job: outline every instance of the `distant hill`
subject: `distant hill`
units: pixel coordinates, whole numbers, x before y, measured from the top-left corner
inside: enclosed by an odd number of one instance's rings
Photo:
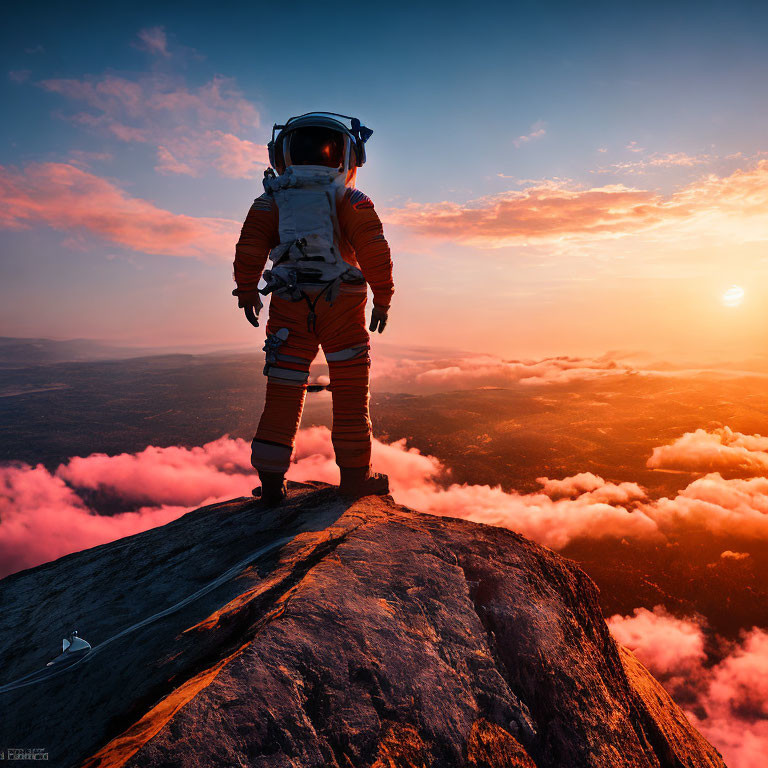
[[[0,368],[12,368],[68,362],[86,362],[104,360],[122,360],[132,358],[176,354],[201,354],[219,351],[220,347],[207,345],[188,347],[149,347],[112,345],[90,339],[59,340],[43,338],[28,338],[0,337]]]

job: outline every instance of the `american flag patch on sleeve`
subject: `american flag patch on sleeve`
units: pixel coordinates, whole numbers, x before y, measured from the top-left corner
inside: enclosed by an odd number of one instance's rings
[[[350,196],[350,200],[354,208],[358,210],[361,209],[371,209],[375,207],[371,199],[358,189],[352,189]]]

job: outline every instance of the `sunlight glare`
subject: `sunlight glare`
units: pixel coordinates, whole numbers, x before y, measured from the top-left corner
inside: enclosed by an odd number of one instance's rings
[[[728,307],[735,307],[740,305],[744,298],[745,292],[743,288],[737,285],[733,285],[722,295],[721,299],[723,304]]]

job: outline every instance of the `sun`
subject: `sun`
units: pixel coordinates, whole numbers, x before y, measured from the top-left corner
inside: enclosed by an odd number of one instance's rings
[[[722,295],[721,300],[724,305],[728,307],[735,307],[740,305],[744,299],[745,293],[744,289],[740,286],[736,285],[732,285]]]

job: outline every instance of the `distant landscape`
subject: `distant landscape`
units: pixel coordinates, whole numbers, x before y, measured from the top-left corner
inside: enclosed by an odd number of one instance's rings
[[[434,481],[440,485],[499,486],[507,492],[532,493],[540,489],[539,477],[562,478],[590,472],[610,483],[638,482],[652,499],[673,496],[701,475],[701,471],[651,469],[646,464],[655,447],[671,443],[685,433],[724,427],[749,435],[765,429],[768,417],[764,378],[758,374],[735,375],[631,372],[570,381],[457,390],[424,394],[383,391],[374,377],[371,407],[375,436],[385,444],[405,439],[408,447],[439,459],[444,470]],[[42,464],[51,472],[76,455],[136,453],[150,446],[199,446],[226,435],[250,441],[264,401],[263,356],[255,353],[175,354],[128,358],[19,364],[9,353],[4,361],[0,391],[0,460],[13,463]],[[736,528],[728,534],[694,531],[671,544],[586,536],[572,540],[560,551],[579,562],[599,585],[606,615],[662,605],[683,615],[699,613],[724,637],[736,638],[740,630],[768,623],[768,543],[763,539],[742,536]],[[330,426],[330,395],[309,395],[302,427]],[[94,511],[109,515],[136,507],[106,492],[80,491]],[[720,469],[724,478],[749,477],[750,472],[737,466]],[[724,550],[750,554],[741,559],[720,559]],[[67,354],[67,350],[46,351],[46,359]],[[78,353],[94,353],[85,345]]]

